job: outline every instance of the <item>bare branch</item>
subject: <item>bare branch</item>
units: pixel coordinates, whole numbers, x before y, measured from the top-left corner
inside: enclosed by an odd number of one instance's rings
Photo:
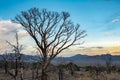
[[[73,24],[73,22],[69,19],[70,15],[68,12],[64,12],[60,13],[56,12],[48,11],[46,9],[40,10],[37,8],[31,8],[30,10],[26,11],[22,11],[21,14],[16,16],[14,21],[22,25],[28,33],[33,39],[37,45],[37,50],[39,51],[42,61],[42,68],[43,70],[47,69],[48,66],[53,58],[54,58],[60,53],[64,50],[72,46],[76,45],[80,45],[81,39],[85,37],[86,35],[86,31],[80,29],[80,25],[78,23],[77,25]]]

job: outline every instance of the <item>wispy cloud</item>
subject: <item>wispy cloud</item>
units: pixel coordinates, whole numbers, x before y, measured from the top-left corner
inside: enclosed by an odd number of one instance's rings
[[[112,46],[106,47],[98,46],[95,46],[91,47],[86,47],[77,49],[74,51],[72,52],[76,53],[85,54],[91,55],[104,54],[108,53],[114,55],[120,55],[120,46]]]
[[[105,31],[107,32],[103,32],[103,36],[114,36],[115,34],[116,33],[109,31]]]
[[[105,48],[101,46],[97,46],[95,47],[81,47],[78,49],[85,50],[91,50],[97,49],[101,49]]]
[[[114,19],[110,22],[115,23],[120,21],[117,17],[117,19]]]
[[[115,14],[117,15],[114,15],[111,21],[113,23],[115,23],[120,22],[120,14]]]
[[[105,17],[104,21],[105,20],[103,25],[100,27],[102,27],[102,31],[115,31],[116,29],[120,29],[119,24],[120,26],[120,11],[119,10],[115,12],[110,15],[111,16]]]
[[[99,46],[95,47],[91,47],[91,48],[96,49],[103,49],[105,47]]]

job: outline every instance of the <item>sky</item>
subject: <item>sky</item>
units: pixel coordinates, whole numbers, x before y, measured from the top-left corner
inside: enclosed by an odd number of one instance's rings
[[[24,45],[24,48],[23,53],[28,53],[26,54],[33,53],[34,53],[34,43],[33,41],[26,32],[27,31],[23,30],[21,25],[13,23],[11,21],[18,13],[19,15],[21,11],[25,11],[33,7],[36,7],[40,9],[46,8],[47,10],[60,12],[65,11],[69,12],[70,14],[70,19],[75,23],[79,23],[81,27],[81,29],[83,29],[87,31],[87,36],[83,39],[84,43],[79,47],[73,47],[72,49],[63,51],[61,55],[65,56],[69,56],[80,53],[81,54],[96,55],[100,54],[104,54],[109,53],[113,55],[120,55],[120,0],[0,0],[0,52],[3,52],[8,49],[9,46],[7,45],[5,41],[7,40],[14,43],[14,39],[15,31],[19,31],[18,32],[20,39],[19,38],[20,43]]]

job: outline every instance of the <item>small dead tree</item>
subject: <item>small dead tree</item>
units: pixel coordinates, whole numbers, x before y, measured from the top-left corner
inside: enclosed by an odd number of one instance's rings
[[[21,80],[23,80],[23,76],[22,71],[23,73],[21,63],[20,59],[21,61],[21,55],[22,45],[19,44],[18,37],[18,35],[17,32],[15,36],[16,40],[16,45],[12,44],[8,41],[5,41],[13,48],[14,54],[15,56],[11,59],[12,63],[13,61],[15,65],[14,73],[12,73],[9,69],[8,74],[10,75],[15,79],[13,80],[18,80],[18,73],[20,69],[21,73],[21,77],[20,75]],[[12,54],[12,53],[11,52],[11,54]]]
[[[80,45],[81,43],[81,39],[85,37],[86,35],[85,31],[80,29],[80,25],[79,24],[75,25],[74,26],[73,22],[69,19],[70,15],[68,12],[63,12],[59,13],[57,12],[47,11],[46,9],[40,10],[37,8],[31,8],[30,10],[26,11],[22,11],[20,15],[17,15],[13,21],[19,24],[21,24],[28,33],[34,40],[37,46],[37,48],[39,52],[41,57],[42,67],[42,73],[41,80],[47,80],[47,69],[52,60],[60,53],[64,50],[70,47],[71,46],[76,45]]]

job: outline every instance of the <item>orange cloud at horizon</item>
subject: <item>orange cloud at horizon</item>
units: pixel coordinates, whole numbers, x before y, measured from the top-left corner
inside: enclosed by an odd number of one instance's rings
[[[77,48],[75,49],[68,50],[68,53],[66,50],[67,53],[72,54],[76,53],[79,54],[77,53],[81,54],[94,55],[107,54],[116,55],[120,55],[120,46],[111,46],[107,47],[89,47],[85,48],[87,47],[78,49]]]

